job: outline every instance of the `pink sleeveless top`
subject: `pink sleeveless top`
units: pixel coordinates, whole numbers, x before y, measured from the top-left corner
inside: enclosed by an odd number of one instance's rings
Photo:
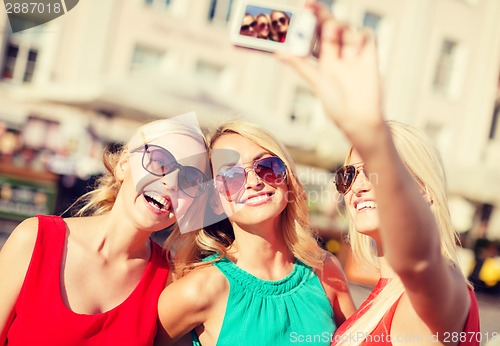
[[[169,269],[165,254],[160,246],[152,242],[152,254],[139,283],[127,299],[115,308],[101,314],[89,315],[75,313],[66,306],[61,296],[61,263],[66,241],[66,226],[62,218],[55,216],[38,216],[39,223],[37,239],[25,279],[14,309],[14,318],[7,335],[7,342],[9,346],[24,345],[50,346],[65,345],[121,345],[152,345],[156,332],[157,306],[158,297],[165,286]]]
[[[387,312],[375,328],[365,340],[359,345],[370,346],[392,345],[389,338],[393,317],[399,302],[399,298]],[[471,299],[471,303],[468,317],[463,330],[463,334],[469,340],[459,343],[459,346],[479,346],[480,342],[476,340],[480,330],[479,312],[476,298],[472,290],[469,287],[469,292]],[[332,345],[336,345],[336,340],[349,340],[345,334],[348,328],[359,318],[366,312],[365,308],[372,300],[376,298],[381,291],[386,286],[390,279],[385,278],[381,278],[373,289],[369,296],[362,304],[358,310],[337,329]],[[452,335],[449,335],[449,341],[452,341]]]

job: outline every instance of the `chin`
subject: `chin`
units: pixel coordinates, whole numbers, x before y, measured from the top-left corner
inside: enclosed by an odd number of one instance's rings
[[[378,229],[356,229],[357,232],[364,235],[368,236],[375,239],[377,234],[378,234]]]
[[[372,221],[370,222],[361,222],[357,221],[359,222],[355,222],[355,228],[357,232],[368,235],[375,233],[373,232],[378,232],[379,226],[378,220],[377,222]]]
[[[261,223],[266,222],[275,218],[274,215],[269,215],[257,213],[253,213],[250,215],[237,215],[240,217],[235,218],[234,222],[235,221],[241,224],[247,225],[249,226],[256,225]]]

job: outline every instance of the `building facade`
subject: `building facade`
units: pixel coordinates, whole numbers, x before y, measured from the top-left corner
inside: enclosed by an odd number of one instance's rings
[[[20,131],[28,146],[58,157],[50,167],[58,173],[88,175],[99,169],[98,154],[106,143],[125,141],[140,122],[195,110],[203,127],[210,128],[226,118],[240,117],[257,123],[271,131],[288,146],[298,162],[305,165],[304,174],[311,174],[310,166],[317,167],[311,188],[323,191],[328,183],[327,171],[341,164],[348,147],[342,135],[323,115],[320,105],[303,82],[286,66],[277,61],[271,54],[235,48],[229,42],[229,27],[236,0],[85,0],[63,15],[46,24],[13,34],[5,12],[0,13],[0,66],[1,70],[0,99],[5,106],[0,112],[4,133]],[[385,109],[388,118],[416,125],[426,130],[442,153],[454,199],[451,209],[460,231],[470,230],[474,237],[485,235],[500,239],[500,132],[496,114],[500,63],[500,2],[493,0],[324,0],[338,18],[373,28],[379,40],[381,69],[386,97]],[[317,203],[323,211],[333,207],[320,197]],[[300,5],[303,1],[277,0],[277,2]],[[20,18],[28,23],[37,19]]]

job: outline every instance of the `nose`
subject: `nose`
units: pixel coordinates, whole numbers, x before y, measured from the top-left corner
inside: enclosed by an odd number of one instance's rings
[[[247,171],[246,180],[246,188],[249,189],[253,188],[254,189],[258,187],[262,187],[263,186],[263,182],[255,172],[254,170],[249,168],[249,169],[245,170]]]
[[[364,170],[361,169],[357,175],[352,185],[351,190],[353,193],[357,194],[371,190],[372,186],[371,182],[370,181],[366,175]]]
[[[167,190],[169,190],[176,191],[178,186],[178,179],[179,171],[180,170],[176,169],[174,171],[162,177],[161,176],[161,180],[162,184],[166,186]]]

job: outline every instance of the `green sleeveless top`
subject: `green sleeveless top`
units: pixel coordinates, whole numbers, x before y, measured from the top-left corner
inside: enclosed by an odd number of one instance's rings
[[[276,281],[268,281],[260,279],[243,270],[225,257],[213,263],[225,276],[229,282],[230,287],[226,310],[220,333],[217,342],[217,346],[252,345],[274,346],[303,344],[312,345],[330,345],[336,327],[333,318],[333,310],[318,277],[312,268],[296,259],[293,271],[283,279]],[[201,346],[195,331],[192,331],[193,346]],[[208,261],[214,259],[215,255],[204,259]]]

